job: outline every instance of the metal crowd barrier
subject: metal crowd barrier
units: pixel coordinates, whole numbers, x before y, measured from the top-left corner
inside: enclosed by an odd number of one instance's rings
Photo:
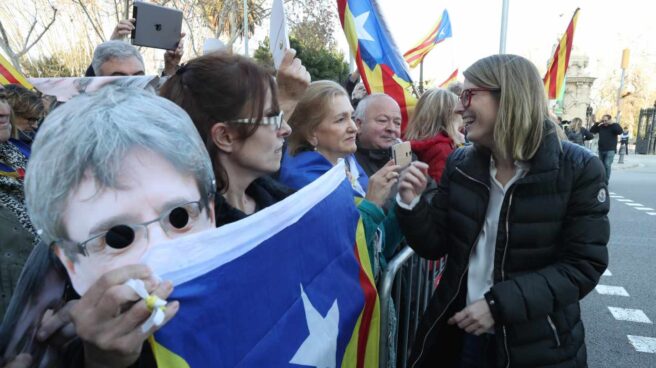
[[[419,257],[410,247],[406,246],[388,263],[387,268],[380,279],[378,287],[381,309],[380,343],[379,358],[380,368],[389,368],[393,367],[406,368],[409,350],[413,341],[420,319],[428,305],[432,294],[435,277],[442,266],[441,262],[428,261]],[[430,263],[434,263],[434,268],[430,270]],[[390,308],[392,302],[394,309]]]

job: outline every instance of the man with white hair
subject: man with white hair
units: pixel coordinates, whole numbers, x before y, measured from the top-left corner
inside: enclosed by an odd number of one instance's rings
[[[391,153],[390,148],[400,140],[402,117],[400,108],[397,102],[388,95],[380,93],[376,93],[367,96],[359,102],[354,113],[354,120],[358,128],[356,157],[358,161],[364,169],[367,175],[371,176],[386,164],[391,158]]]

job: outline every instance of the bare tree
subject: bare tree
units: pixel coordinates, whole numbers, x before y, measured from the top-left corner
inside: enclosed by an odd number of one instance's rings
[[[17,70],[22,71],[20,59],[30,51],[42,38],[48,31],[56,20],[58,9],[48,0],[47,5],[48,10],[45,11],[48,15],[45,23],[40,13],[44,11],[38,2],[33,3],[34,9],[30,12],[31,16],[26,34],[23,33],[21,28],[17,26],[12,38],[10,35],[7,28],[1,19],[11,19],[11,16],[0,16],[0,46],[9,58],[11,62]],[[11,9],[2,8],[2,12],[6,15],[11,14]]]

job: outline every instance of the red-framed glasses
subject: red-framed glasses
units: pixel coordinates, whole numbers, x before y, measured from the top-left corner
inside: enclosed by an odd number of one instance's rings
[[[471,103],[471,100],[472,96],[476,94],[476,92],[497,92],[501,90],[499,89],[481,88],[471,88],[467,89],[464,89],[461,93],[459,98],[462,105],[465,109],[469,107]]]

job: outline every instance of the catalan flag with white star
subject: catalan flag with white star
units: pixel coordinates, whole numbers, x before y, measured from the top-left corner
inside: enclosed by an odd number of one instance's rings
[[[380,311],[380,305],[372,273],[361,220],[353,199],[352,188],[346,176],[345,165],[342,161],[332,169],[288,198],[237,222],[152,247],[144,260],[158,276],[173,282],[175,289],[169,299],[180,301],[180,311],[149,340],[159,368],[295,367],[350,368],[378,367]]]
[[[569,24],[565,33],[562,37],[549,64],[546,74],[543,80],[548,99],[555,100],[564,92],[565,77],[568,66],[574,38],[574,33],[579,13],[579,9],[577,8]]]
[[[409,50],[403,55],[406,61],[411,68],[413,68],[420,64],[428,53],[439,43],[452,36],[452,30],[449,15],[446,9],[445,9],[428,35],[422,39],[419,43]]]
[[[400,52],[394,43],[391,35],[384,22],[376,0],[337,0],[340,20],[350,47],[350,51],[354,56],[364,84],[368,93],[385,93],[394,99],[400,106],[402,115],[402,131],[407,124],[409,113],[416,104],[416,98],[412,93],[412,82],[405,62]]]

